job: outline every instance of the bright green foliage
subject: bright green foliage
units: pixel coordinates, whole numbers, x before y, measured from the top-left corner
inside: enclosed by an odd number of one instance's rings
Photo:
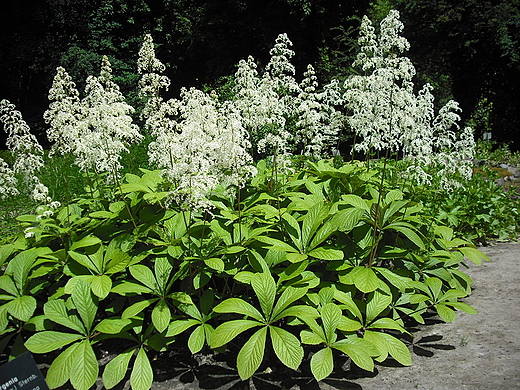
[[[276,301],[276,284],[272,276],[267,273],[255,273],[250,280],[251,286],[257,297],[260,306],[261,312],[251,304],[239,298],[230,298],[222,302],[213,309],[218,313],[232,313],[251,318],[251,320],[236,320],[228,321],[216,328],[211,340],[211,348],[217,348],[226,344],[244,331],[260,326],[260,329],[255,332],[243,346],[237,357],[237,369],[241,378],[246,379],[252,376],[258,368],[263,359],[267,334],[269,333],[274,352],[280,361],[288,367],[294,369],[298,368],[303,358],[303,349],[298,339],[292,333],[272,324],[284,318],[294,316],[301,319],[317,317],[318,313],[310,306],[294,306],[293,303],[304,296],[307,292],[307,288],[287,287]]]
[[[423,204],[409,198],[409,192],[394,189],[389,182],[375,180],[383,166],[376,162],[370,170],[356,162],[334,166],[326,161],[311,163],[291,176],[280,176],[277,183],[264,162],[259,163],[258,175],[234,198],[215,192],[212,215],[184,211],[175,205],[167,210],[162,205],[170,185],[157,172],[143,170],[142,176],[128,174],[114,200],[81,199],[59,209],[47,219],[29,215],[18,218],[36,234],[0,248],[0,259],[7,267],[0,277],[2,344],[13,357],[23,351],[23,345],[36,354],[62,349],[46,376],[53,389],[70,381],[73,388],[89,389],[100,373],[97,363],[97,342],[108,339],[126,339],[129,346],[104,366],[101,374],[105,387],[112,388],[127,377],[133,389],[149,389],[154,379],[148,352],[169,350],[185,339],[192,354],[211,348],[224,352],[229,341],[241,346],[236,359],[239,375],[244,380],[254,375],[269,350],[287,367],[294,370],[308,362],[317,381],[333,373],[335,356],[343,354],[359,367],[369,370],[390,356],[403,365],[411,364],[410,352],[398,335],[407,332],[405,324],[408,317],[423,324],[425,312],[433,310],[445,321],[453,321],[457,310],[474,313],[474,309],[460,300],[470,292],[471,279],[459,269],[465,258],[478,264],[487,257],[447,226],[438,226],[426,215]],[[320,346],[310,358],[307,345]]]

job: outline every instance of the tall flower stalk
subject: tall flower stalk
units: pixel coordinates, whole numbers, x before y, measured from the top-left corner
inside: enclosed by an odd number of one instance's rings
[[[108,183],[118,183],[121,166],[120,160],[123,152],[128,152],[128,145],[143,139],[137,126],[133,124],[130,115],[134,110],[125,100],[117,85],[112,81],[112,70],[108,58],[104,55],[99,76],[89,76],[86,81],[84,97],[80,99],[72,81],[63,68],[58,68],[49,96],[51,103],[44,116],[50,127],[48,131],[48,138],[56,143],[54,149],[63,154],[70,152],[74,155],[76,164],[84,172],[97,174],[108,173]]]
[[[48,188],[42,184],[38,176],[44,165],[43,154],[43,149],[33,134],[31,134],[29,127],[22,117],[21,113],[9,101],[4,99],[0,103],[0,122],[3,123],[4,129],[7,134],[7,140],[6,145],[11,152],[14,158],[14,163],[11,170],[3,160],[0,163],[3,183],[0,183],[4,187],[3,194],[14,194],[17,192],[14,186],[16,179],[11,174],[22,174],[24,187],[30,192],[32,197],[36,202],[45,204],[51,202],[52,199],[48,196]]]

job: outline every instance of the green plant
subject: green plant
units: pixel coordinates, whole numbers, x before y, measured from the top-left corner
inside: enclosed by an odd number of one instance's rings
[[[237,357],[237,369],[241,378],[246,379],[253,375],[263,360],[265,346],[267,334],[269,334],[274,351],[279,360],[288,367],[294,369],[298,368],[303,358],[303,349],[298,338],[288,331],[272,324],[290,316],[301,318],[314,317],[318,315],[312,308],[304,305],[291,305],[306,294],[308,288],[287,286],[276,301],[276,284],[272,276],[267,273],[256,273],[250,277],[251,286],[257,297],[262,313],[249,303],[239,298],[230,298],[217,305],[213,310],[218,313],[231,313],[246,316],[252,319],[226,321],[217,327],[211,338],[211,348],[221,347],[243,332],[256,327],[260,327],[242,347]]]

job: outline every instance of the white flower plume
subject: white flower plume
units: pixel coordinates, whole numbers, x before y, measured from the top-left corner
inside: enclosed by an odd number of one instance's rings
[[[12,172],[23,175],[24,184],[33,193],[33,199],[38,202],[47,203],[51,201],[48,196],[48,190],[40,181],[37,175],[44,165],[43,156],[43,149],[34,135],[30,133],[30,128],[23,119],[21,114],[10,101],[3,99],[0,103],[0,122],[4,124],[4,129],[7,134],[7,140],[6,145],[13,155],[14,161]],[[8,186],[6,192],[14,193],[12,187],[14,180],[7,177],[11,172],[4,162],[1,167],[4,184]]]

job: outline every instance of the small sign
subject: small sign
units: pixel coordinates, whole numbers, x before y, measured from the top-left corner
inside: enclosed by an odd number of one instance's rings
[[[11,361],[1,366],[0,367],[0,390],[49,390],[42,374],[38,368],[31,353],[30,352],[26,352]]]

